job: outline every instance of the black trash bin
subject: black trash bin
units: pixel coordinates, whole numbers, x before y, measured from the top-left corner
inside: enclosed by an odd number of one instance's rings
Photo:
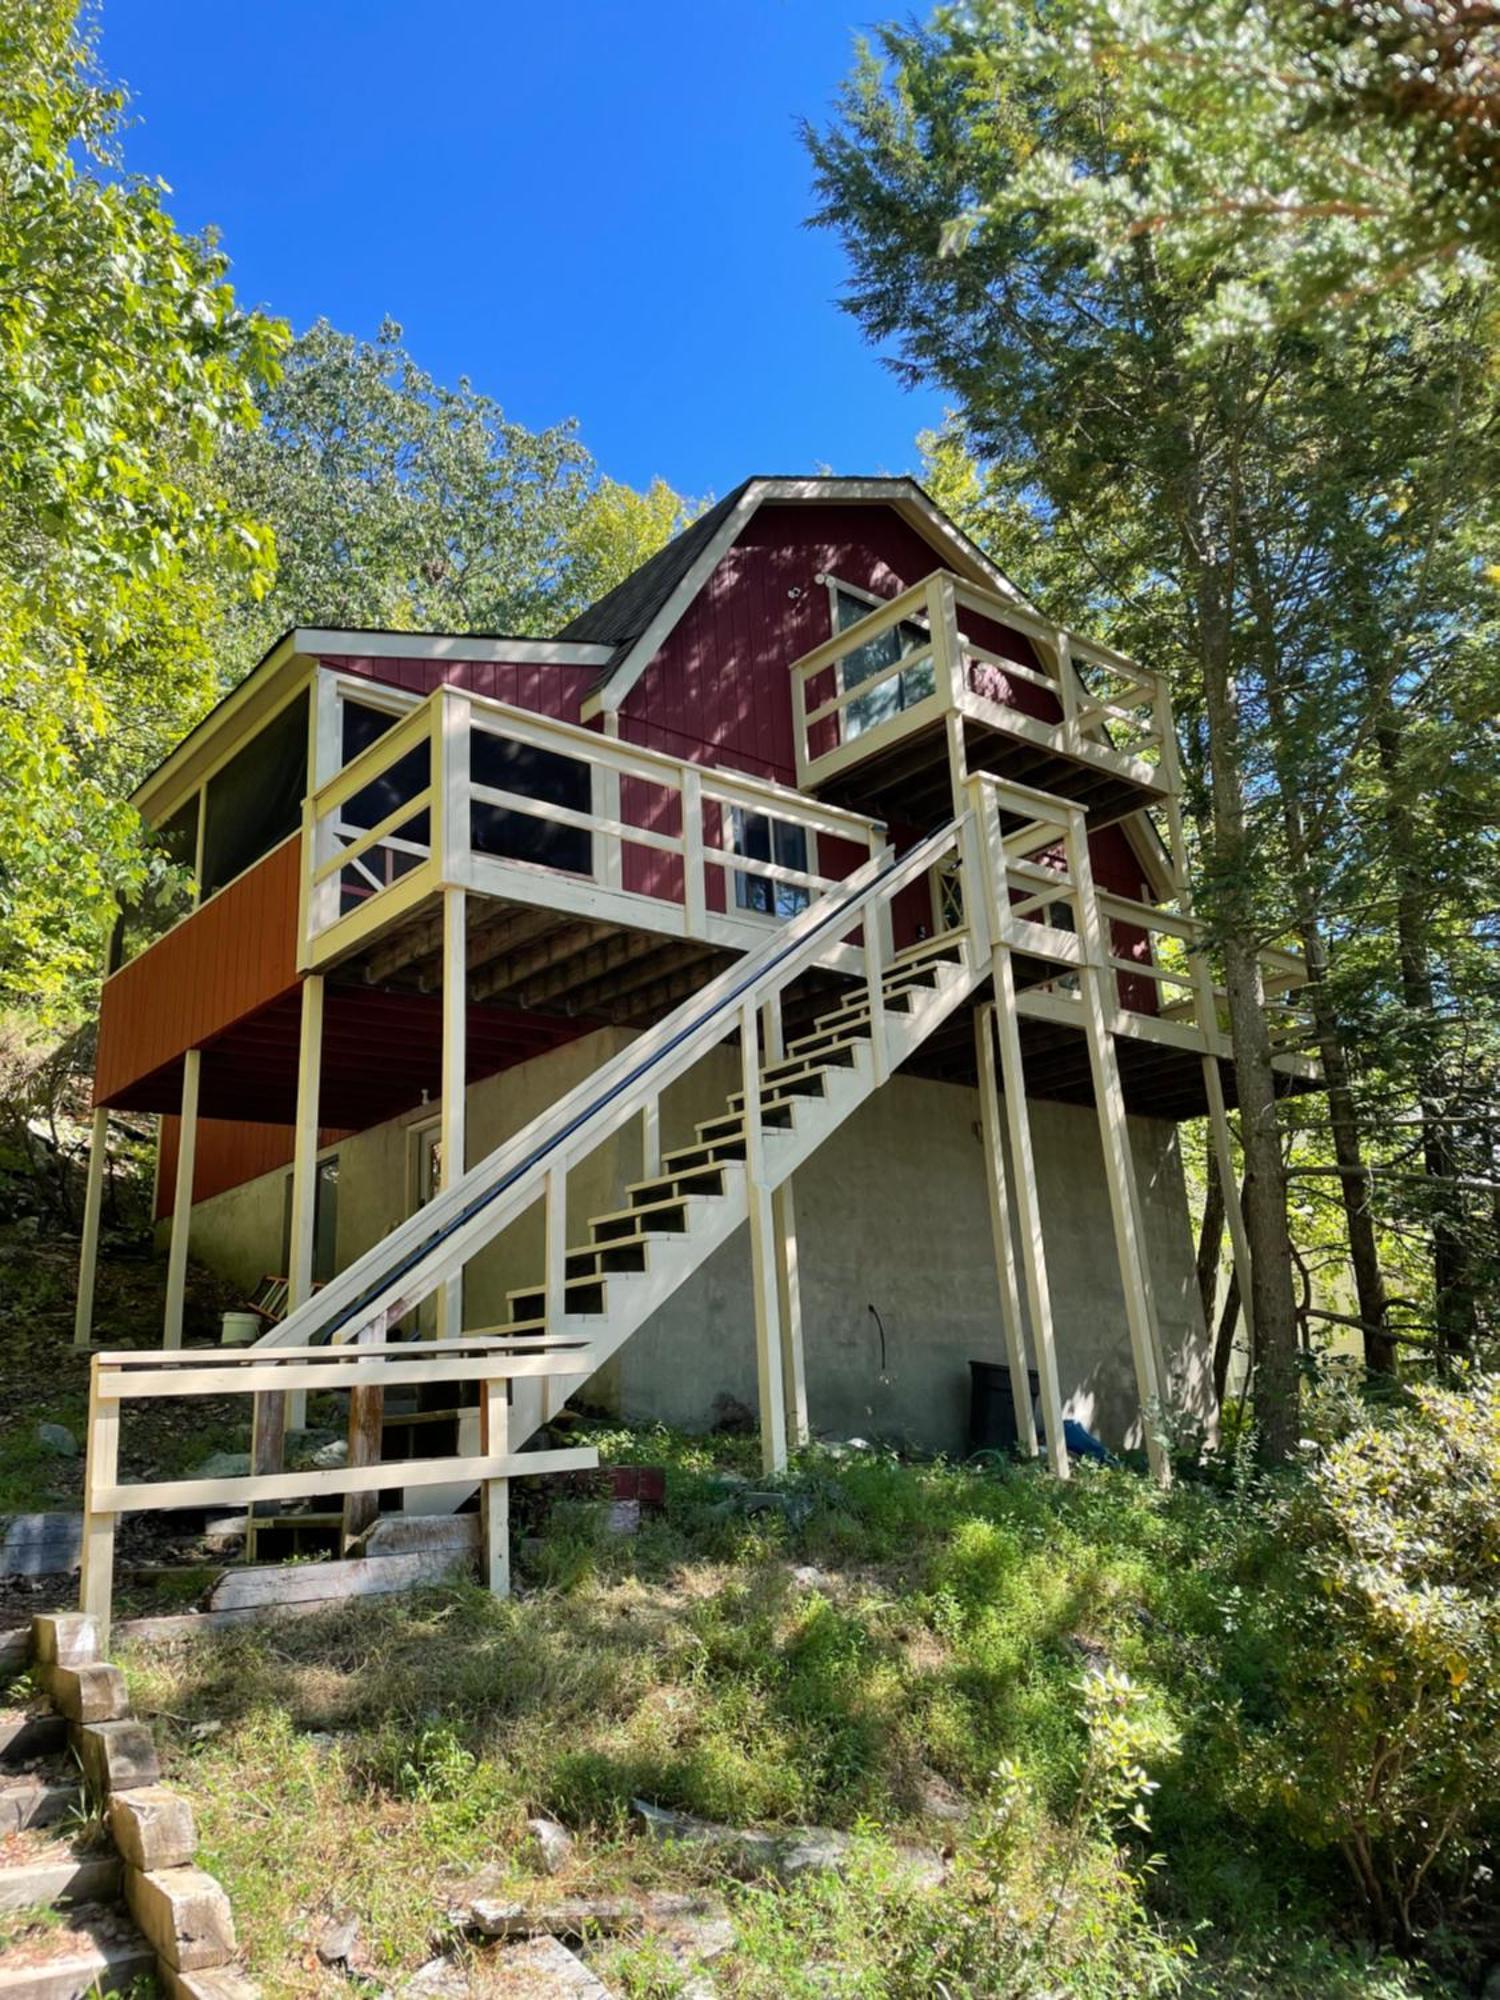
[[[970,1453],[986,1450],[1007,1450],[1019,1444],[1009,1366],[988,1361],[970,1360],[971,1388],[968,1445]],[[1029,1395],[1034,1406],[1040,1392],[1039,1377],[1035,1371],[1028,1371]]]

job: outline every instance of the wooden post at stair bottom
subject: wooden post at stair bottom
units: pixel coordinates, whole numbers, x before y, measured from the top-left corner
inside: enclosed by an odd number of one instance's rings
[[[1016,1204],[1029,1315],[1036,1348],[1048,1463],[1058,1478],[1070,1477],[1039,1196],[1029,1121],[1013,971],[1008,948],[999,944],[992,954],[996,1024],[1015,1183]]]
[[[989,1003],[975,1011],[975,1030],[987,1192],[1001,1306],[1001,1323],[1011,1381],[1017,1441],[1024,1455],[1034,1459],[1039,1452],[1022,1320],[1020,1290],[1012,1235],[995,1053],[995,1008]]]
[[[97,1495],[116,1484],[118,1477],[120,1406],[118,1400],[101,1398],[98,1392],[99,1362],[97,1356],[91,1365],[88,1425],[86,1435],[86,1463],[79,1610],[95,1618],[101,1652],[107,1645],[111,1615],[114,1555],[117,1517],[96,1507]]]
[[[81,1241],[73,1344],[78,1348],[88,1348],[91,1337],[108,1136],[108,1112],[103,1106],[94,1109]]]
[[[753,1002],[745,1002],[740,1015],[750,1247],[756,1340],[757,1374],[763,1469],[770,1476],[786,1469],[787,1443],[773,1193],[767,1181],[760,1102],[760,1052],[757,1014]]]
[[[290,1246],[287,1310],[292,1313],[311,1297],[313,1287],[318,1177],[318,1144],[324,1004],[324,976],[310,973],[302,982],[297,1098],[295,1107]],[[306,1391],[292,1392],[285,1427],[297,1431],[306,1425]]]
[[[810,1435],[794,1194],[790,1176],[772,1194],[772,1220],[777,1262],[777,1297],[782,1353],[783,1392],[786,1401],[788,1445],[795,1450],[808,1443]],[[762,1010],[762,1050],[767,1066],[780,1062],[786,1056],[780,996],[776,994]],[[888,907],[881,907],[888,925]],[[884,961],[888,963],[891,955],[887,948]]]
[[[483,1573],[488,1589],[499,1598],[510,1594],[509,1510],[508,1478],[485,1480],[480,1491]],[[480,1452],[487,1457],[506,1455],[509,1450],[509,1415],[510,1383],[505,1380],[488,1380],[480,1383]]]
[[[382,1456],[383,1388],[376,1386],[349,1389],[348,1467],[355,1468],[379,1463]],[[346,1493],[343,1506],[342,1549],[346,1555],[352,1543],[372,1525],[379,1513],[379,1491]],[[359,1331],[355,1345],[368,1345],[386,1339],[386,1318],[383,1314]],[[399,1485],[399,1477],[393,1477],[392,1485]]]
[[[193,1048],[186,1051],[183,1061],[183,1078],[173,1210],[168,1260],[163,1346],[170,1349],[182,1347],[187,1266],[191,1222],[201,1069],[201,1050]]]

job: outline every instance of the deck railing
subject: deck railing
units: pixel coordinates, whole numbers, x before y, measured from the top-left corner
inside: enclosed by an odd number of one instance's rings
[[[1100,643],[1084,639],[1009,601],[941,571],[894,598],[794,663],[791,669],[799,786],[816,786],[955,713],[1153,788],[1159,788],[1162,739],[1173,725],[1164,679]],[[1040,668],[984,642],[1007,631],[1026,639],[1043,662]]]
[[[883,823],[801,795],[770,781],[690,762],[450,687],[438,689],[310,795],[304,806],[303,963],[313,969],[398,919],[439,888],[451,887],[746,950],[886,843]]]

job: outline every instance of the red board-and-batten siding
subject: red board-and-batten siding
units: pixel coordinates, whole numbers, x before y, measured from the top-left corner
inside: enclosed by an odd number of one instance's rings
[[[940,565],[932,546],[888,507],[769,504],[759,508],[621,706],[620,737],[680,757],[742,769],[795,787],[796,767],[789,667],[831,636],[827,576],[887,600],[922,580]],[[1090,851],[1097,885],[1127,898],[1150,900],[1139,860],[1121,826],[1110,826],[1091,834]],[[992,625],[980,632],[967,620],[972,636],[997,654],[1033,666],[1040,664],[1025,636]],[[1020,707],[1042,711],[1048,697],[1025,682],[1016,682],[1012,695]],[[1154,982],[1131,981],[1130,1005],[1155,1012]],[[1120,932],[1117,942],[1131,950],[1144,940]]]
[[[319,663],[340,672],[360,676],[422,696],[445,684],[565,721],[577,722],[583,702],[599,680],[599,668],[561,664],[450,659],[444,660],[322,655]]]

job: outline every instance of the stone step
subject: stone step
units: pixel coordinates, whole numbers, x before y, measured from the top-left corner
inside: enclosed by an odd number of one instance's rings
[[[70,1770],[60,1762],[53,1768],[0,1782],[0,1838],[32,1828],[57,1825],[82,1802],[82,1779],[76,1769]]]
[[[9,1710],[0,1712],[0,1785],[7,1774],[25,1771],[41,1761],[53,1759],[65,1751],[67,1738],[66,1719],[50,1710],[37,1708],[33,1710]]]
[[[105,1903],[117,1900],[121,1887],[121,1861],[110,1847],[53,1838],[45,1832],[31,1831],[11,1836],[0,1848],[0,1912],[12,1913],[60,1903]]]
[[[17,1939],[0,1957],[0,2000],[88,2000],[97,1994],[127,1991],[132,1982],[155,1975],[157,1956],[122,1911],[97,1905],[82,1905],[72,1911],[63,1923],[51,1917]]]

